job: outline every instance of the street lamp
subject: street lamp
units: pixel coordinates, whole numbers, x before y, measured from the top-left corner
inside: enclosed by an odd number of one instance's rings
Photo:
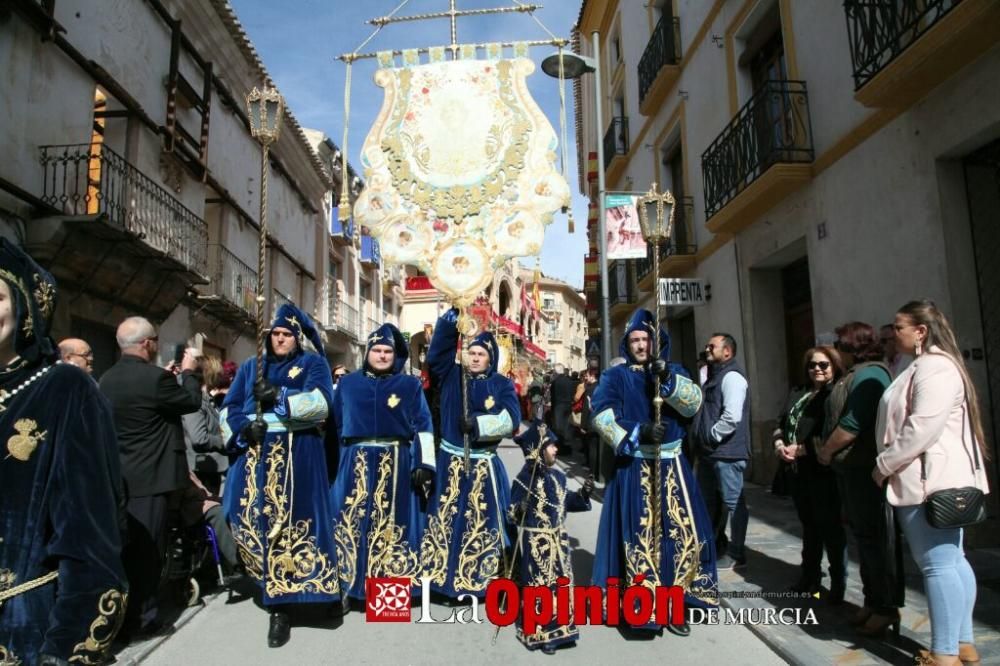
[[[265,286],[267,219],[267,190],[269,167],[269,146],[278,139],[284,111],[284,100],[276,89],[266,86],[260,91],[255,86],[246,97],[247,110],[251,135],[261,144],[261,172],[259,230],[259,243],[256,310],[257,343],[256,358],[256,381],[261,382],[264,377],[264,322]],[[256,420],[258,425],[263,426],[262,404],[258,399],[256,406]]]
[[[599,248],[601,334],[601,370],[609,368],[611,348],[607,256],[607,240],[605,214],[605,173],[604,169],[603,122],[601,84],[599,31],[592,31],[593,58],[573,53],[559,52],[547,57],[542,61],[541,68],[546,74],[555,78],[574,79],[588,73],[595,73],[595,116],[598,174],[599,215],[598,220]]]
[[[639,198],[637,204],[642,232],[646,240],[652,248],[653,256],[653,287],[655,314],[655,329],[650,341],[652,349],[658,359],[660,351],[659,338],[660,323],[659,250],[660,243],[672,235],[675,215],[675,198],[669,190],[660,194],[654,181],[649,192]],[[659,456],[653,462],[652,486],[656,489],[653,496],[653,514],[656,518],[654,529],[654,544],[656,544],[656,562],[659,567],[662,526],[661,515],[661,499],[662,487]],[[653,423],[660,423],[663,399],[660,393],[660,376],[654,373]],[[667,363],[670,359],[661,359]]]

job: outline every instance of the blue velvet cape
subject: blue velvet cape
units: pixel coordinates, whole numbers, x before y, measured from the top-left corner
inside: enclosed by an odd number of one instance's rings
[[[639,439],[640,426],[653,420],[653,377],[648,365],[631,362],[605,370],[593,397],[592,426],[615,452],[615,468],[607,486],[599,527],[592,580],[594,585],[605,586],[608,577],[617,577],[627,586],[637,574],[645,575],[645,585],[682,585],[687,605],[703,607],[718,605],[718,588],[712,525],[690,466],[681,449],[686,424],[701,405],[701,393],[681,365],[670,363],[670,377],[661,386],[661,394],[665,399],[660,416],[666,431],[661,446],[640,444]],[[659,460],[661,485],[660,494],[662,534],[658,567],[651,515],[653,506],[652,463]],[[650,328],[649,313],[634,317],[622,340],[621,354],[629,359],[627,340],[629,333],[642,327]],[[669,337],[660,330],[660,358],[669,358]],[[650,623],[643,628],[657,628]]]
[[[120,558],[123,498],[116,437],[110,406],[90,377],[72,365],[58,364],[5,403],[0,418],[0,591],[58,572],[58,578],[0,604],[0,663],[35,664],[40,653],[84,663],[98,663],[124,619],[127,584]],[[44,366],[40,364],[0,376],[0,388],[9,392]]]
[[[465,474],[462,455],[463,441],[461,426],[463,407],[461,366],[455,362],[458,339],[455,310],[438,319],[427,355],[430,370],[441,390],[441,447],[437,454],[435,492],[428,505],[426,529],[421,549],[425,575],[431,579],[431,589],[450,597],[466,594],[483,597],[489,582],[501,573],[504,549],[510,544],[506,511],[509,500],[509,481],[503,464],[496,454],[496,446],[502,438],[510,436],[520,423],[520,410],[512,381],[496,372],[498,359],[493,354],[490,370],[482,375],[468,377],[469,414],[473,421],[473,433],[469,435],[472,449],[469,474]]]
[[[269,431],[261,448],[248,447],[239,435],[242,426],[256,417],[253,387],[256,375],[256,358],[250,358],[241,365],[223,404],[224,435],[234,456],[227,478],[223,503],[241,559],[248,573],[261,584],[265,605],[302,602],[330,602],[339,598],[340,591],[329,501],[329,486],[324,437],[319,428],[327,421],[333,390],[330,369],[324,357],[298,349],[284,358],[268,355],[265,378],[279,390],[279,398],[272,411],[265,413]]]
[[[518,556],[519,586],[549,586],[555,595],[557,577],[567,577],[573,585],[569,540],[565,525],[565,512],[590,511],[591,502],[578,491],[567,492],[567,478],[562,470],[531,461],[526,463],[515,479],[512,489],[508,514],[513,525],[523,528]],[[521,616],[517,625],[517,637],[530,651],[547,646],[553,647],[577,641],[579,633],[572,619],[568,625],[559,625],[554,615],[552,621],[538,628],[534,634],[524,634]],[[553,595],[553,609],[557,603]]]
[[[333,399],[333,419],[340,448],[340,463],[330,495],[341,584],[345,593],[356,599],[364,599],[366,577],[402,577],[418,584],[422,570],[419,551],[425,520],[420,496],[410,483],[411,472],[418,467],[434,470],[433,424],[420,380],[397,369],[392,374],[378,375],[361,369],[342,377]]]

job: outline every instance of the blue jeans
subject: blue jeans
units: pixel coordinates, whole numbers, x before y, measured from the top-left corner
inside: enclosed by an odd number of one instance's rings
[[[973,643],[972,616],[976,598],[977,585],[974,573],[965,556],[962,544],[963,532],[962,528],[936,529],[927,522],[924,505],[895,507],[895,514],[909,544],[912,556],[921,570],[924,580],[931,626],[931,652],[947,655],[958,655],[958,642]]]
[[[707,508],[715,523],[716,542],[719,542],[725,535],[727,522],[731,530],[728,548],[729,556],[737,560],[745,560],[745,541],[749,518],[743,490],[744,482],[744,473],[747,466],[747,460],[735,460],[700,458],[698,465],[698,480]],[[722,507],[718,506],[721,498]]]

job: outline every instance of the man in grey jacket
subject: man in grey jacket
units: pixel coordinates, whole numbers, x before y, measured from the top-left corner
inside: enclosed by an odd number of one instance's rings
[[[736,347],[735,338],[727,333],[715,333],[705,346],[710,369],[709,376],[703,387],[704,401],[701,410],[695,418],[693,434],[698,450],[698,478],[707,507],[715,525],[716,544],[719,553],[717,567],[720,571],[746,565],[745,542],[749,516],[744,496],[744,475],[750,456],[750,403],[749,388],[745,372],[735,359]],[[731,536],[728,541],[728,551],[725,550],[727,523],[731,526]]]

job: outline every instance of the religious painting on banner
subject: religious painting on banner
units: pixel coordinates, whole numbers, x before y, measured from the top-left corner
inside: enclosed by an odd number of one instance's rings
[[[533,61],[519,55],[527,49],[515,47],[515,58],[503,59],[500,45],[489,45],[485,60],[475,59],[476,50],[463,47],[458,60],[444,61],[444,48],[430,48],[430,62],[421,65],[417,51],[403,51],[401,67],[390,52],[380,53],[375,83],[384,89],[384,103],[361,149],[366,186],[355,203],[354,214],[379,241],[385,263],[417,266],[454,305],[468,306],[491,281],[494,270],[511,257],[534,255],[540,251],[546,227],[556,212],[570,205],[569,186],[556,167],[557,139],[554,130],[527,90],[526,77],[534,71]]]
[[[647,254],[647,245],[642,233],[637,203],[640,195],[627,193],[606,195],[605,204],[605,220],[608,256],[609,260],[622,259],[632,259],[645,258]]]

